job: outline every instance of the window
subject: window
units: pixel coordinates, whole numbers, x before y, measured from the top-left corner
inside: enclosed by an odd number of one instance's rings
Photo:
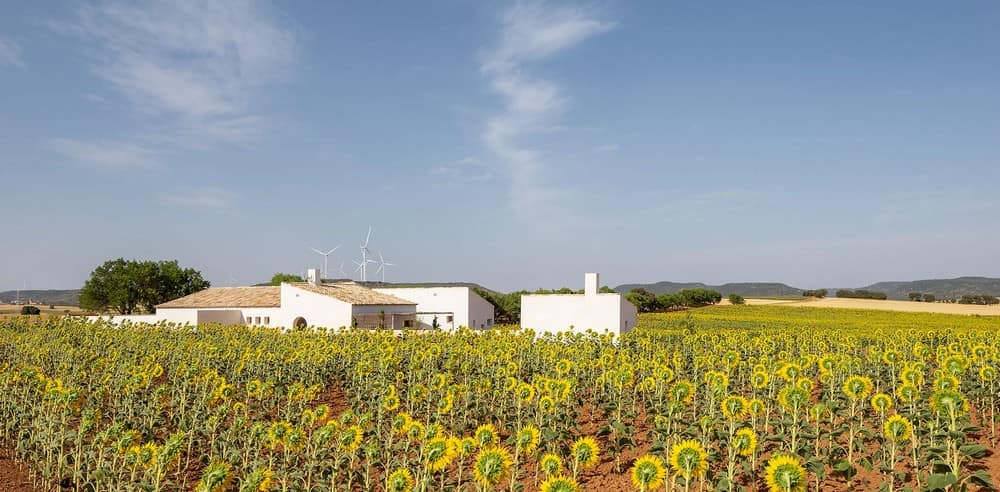
[[[491,319],[487,319],[486,325],[488,326],[492,326],[493,324],[493,320]]]
[[[412,328],[414,325],[414,320],[404,320],[403,323],[403,327],[406,328]]]
[[[255,316],[255,323],[253,324],[259,324],[261,323],[261,319],[258,315],[256,318]]]
[[[269,322],[269,317],[265,316],[263,319],[263,323],[266,325],[268,325],[270,321]]]
[[[453,315],[449,315],[448,317],[447,315],[446,321],[449,323],[453,323],[454,319],[453,320],[454,316]]]
[[[246,316],[245,319],[246,324],[248,325],[252,325],[253,323],[253,318],[250,316]]]

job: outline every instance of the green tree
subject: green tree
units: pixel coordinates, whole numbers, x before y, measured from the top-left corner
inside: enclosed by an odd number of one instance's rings
[[[113,311],[122,314],[132,314],[138,311],[153,312],[157,304],[188,295],[209,287],[209,282],[204,279],[199,271],[189,268],[181,268],[176,260],[156,262],[119,259],[109,260],[95,269],[80,292],[80,307],[89,310],[101,312]]]
[[[20,315],[39,315],[41,311],[38,307],[34,306],[23,306],[20,311]]]
[[[731,304],[736,305],[742,305],[746,303],[745,299],[740,295],[734,293],[730,295],[729,294],[728,298]]]
[[[634,305],[639,312],[651,312],[657,310],[657,301],[655,295],[643,288],[634,288],[626,295],[626,299]]]
[[[270,286],[280,286],[282,282],[302,282],[304,281],[300,276],[292,274],[278,272],[273,275],[270,281]]]

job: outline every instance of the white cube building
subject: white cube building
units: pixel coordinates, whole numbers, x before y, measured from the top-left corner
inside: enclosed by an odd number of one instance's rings
[[[491,329],[494,324],[494,306],[474,292],[472,288],[463,286],[430,286],[426,287],[385,287],[373,288],[374,291],[405,299],[416,303],[417,329],[432,329],[435,325],[441,329],[450,329],[460,327],[468,327],[474,329]]]
[[[589,329],[599,333],[607,331],[617,334],[623,334],[632,330],[637,323],[638,313],[635,306],[618,293],[599,293],[599,273],[586,273],[584,294],[527,294],[521,296],[521,327],[533,329],[537,333],[552,333],[564,331],[583,332]]]

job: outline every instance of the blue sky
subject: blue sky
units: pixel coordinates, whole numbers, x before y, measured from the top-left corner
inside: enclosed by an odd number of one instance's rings
[[[604,284],[650,281],[783,281],[800,287],[857,286],[880,280],[1000,274],[996,253],[1000,248],[1000,30],[1000,4],[993,1],[945,2],[513,2],[279,2],[182,0],[157,2],[16,2],[3,6],[0,27],[0,206],[6,216],[0,242],[0,288],[78,288],[94,267],[108,258],[174,259],[201,270],[217,285],[255,283],[278,271],[299,272],[322,261],[310,248],[343,247],[331,258],[331,271],[344,260],[348,272],[368,225],[375,225],[371,249],[399,266],[388,268],[389,281],[475,281],[497,289],[579,286],[584,271],[601,271]]]

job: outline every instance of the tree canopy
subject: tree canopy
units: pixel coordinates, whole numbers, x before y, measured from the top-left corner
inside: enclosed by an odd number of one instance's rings
[[[209,287],[210,283],[203,279],[201,272],[190,268],[181,268],[176,260],[162,261],[143,261],[119,259],[109,260],[95,269],[80,292],[80,308],[100,312],[114,312],[120,314],[132,314],[140,311],[150,313],[154,312],[156,305],[197,292]]]
[[[282,282],[302,282],[304,281],[300,276],[292,274],[278,272],[273,275],[270,281],[270,286],[280,286]]]

